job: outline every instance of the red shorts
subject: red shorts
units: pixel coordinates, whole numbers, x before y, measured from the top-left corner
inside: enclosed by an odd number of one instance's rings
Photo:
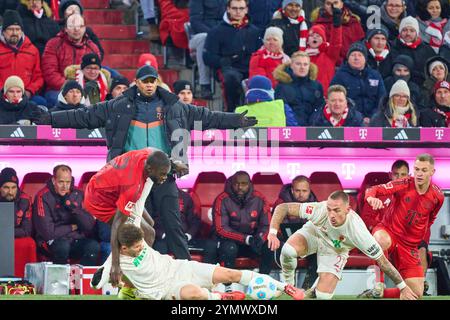
[[[83,203],[83,208],[98,219],[103,222],[108,223],[114,216],[116,212],[116,208],[106,204],[105,202],[97,198],[99,197],[94,196],[94,192],[85,192],[85,195]],[[85,189],[88,191],[88,188]]]
[[[413,278],[424,278],[424,271],[420,259],[417,247],[408,246],[399,242],[397,237],[384,225],[380,223],[372,230],[372,234],[375,234],[378,230],[382,230],[388,233],[391,239],[391,245],[388,250],[389,259],[399,272],[404,279]]]

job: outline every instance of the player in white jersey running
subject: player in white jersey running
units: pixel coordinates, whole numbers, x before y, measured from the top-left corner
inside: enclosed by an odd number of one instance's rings
[[[134,295],[137,299],[163,300],[241,300],[245,299],[245,293],[237,291],[221,293],[209,291],[218,283],[239,283],[243,285],[248,285],[252,278],[259,274],[248,270],[238,270],[226,268],[216,265],[185,260],[177,260],[168,255],[163,255],[148,246],[144,240],[142,230],[133,224],[124,224],[119,227],[118,234],[118,240],[120,247],[120,267],[127,280],[136,288]],[[304,291],[288,284],[279,282],[273,279],[278,289],[285,292],[297,300],[303,299]]]
[[[317,272],[319,276],[312,288],[313,295],[319,299],[332,299],[338,281],[342,279],[342,271],[347,261],[350,250],[356,247],[365,254],[376,261],[381,270],[387,274],[401,291],[400,299],[413,300],[418,298],[405,283],[400,274],[384,255],[380,246],[370,233],[357,213],[350,209],[348,195],[342,191],[335,191],[328,197],[327,201],[306,203],[285,203],[277,206],[272,217],[268,239],[268,245],[271,250],[277,250],[280,245],[277,235],[280,225],[287,214],[309,220],[302,228],[298,230],[287,240],[282,249],[281,256],[282,274],[285,282],[294,285],[295,270],[297,266],[297,257],[304,257],[317,252],[318,266]]]

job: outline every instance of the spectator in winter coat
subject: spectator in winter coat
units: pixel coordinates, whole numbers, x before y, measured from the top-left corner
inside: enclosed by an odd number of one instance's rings
[[[100,248],[98,242],[90,238],[95,226],[95,221],[92,215],[86,211],[81,207],[84,195],[82,191],[75,188],[71,168],[66,165],[58,165],[53,170],[53,177],[48,181],[46,186],[37,193],[33,205],[33,221],[36,231],[36,239],[40,252],[49,256],[54,263],[59,264],[65,264],[69,263],[69,258],[80,259],[80,264],[86,266],[96,266]]]
[[[443,8],[444,0],[427,0],[425,1],[420,1],[418,6],[426,7],[421,10],[424,14],[423,20],[419,18],[418,19],[420,30],[420,35],[423,40],[431,46],[435,53],[439,53],[440,49],[444,42],[444,36],[446,32],[450,31],[450,21],[448,18],[448,13]]]
[[[318,73],[317,80],[322,84],[324,92],[327,92],[330,83],[335,73],[336,65],[340,57],[340,52],[342,45],[342,28],[340,23],[341,19],[336,19],[336,24],[334,24],[330,34],[331,34],[330,43],[327,42],[326,32],[323,25],[315,25],[309,29],[309,33],[306,51],[310,57],[312,63],[318,66]],[[336,10],[334,14],[338,14]]]
[[[440,56],[436,56],[429,59],[426,63],[424,68],[425,80],[422,86],[422,95],[426,106],[432,105],[434,91],[435,91],[434,87],[437,82],[442,81],[450,81],[450,76],[449,71],[450,63]]]
[[[273,253],[268,249],[267,242],[267,237],[269,229],[269,223],[271,218],[270,207],[263,195],[254,190],[248,173],[243,171],[239,171],[226,180],[225,191],[218,195],[214,202],[213,209],[213,224],[216,235],[219,241],[218,254],[219,252],[219,262],[224,263],[224,267],[231,268],[235,267],[235,259],[239,256],[247,256],[260,258],[259,272],[265,274],[269,274],[271,270],[273,261]]]
[[[367,50],[364,44],[357,42],[350,47],[347,56],[347,62],[339,68],[330,84],[339,84],[345,87],[349,98],[354,102],[356,109],[363,114],[364,120],[364,125],[368,125],[370,121],[370,117],[376,112],[379,102],[385,94],[385,89],[382,78],[378,71],[374,70],[367,65]]]
[[[402,19],[408,16],[407,7],[404,0],[386,0],[380,8],[381,14],[381,25],[385,27],[388,31],[389,41],[394,41],[398,37],[399,33],[399,27]],[[370,26],[368,29],[372,29]]]
[[[26,96],[38,104],[45,105],[47,104],[44,98],[38,95],[44,84],[44,80],[41,68],[41,63],[39,53],[36,47],[32,44],[30,40],[23,32],[23,23],[21,18],[17,11],[7,10],[4,15],[0,38],[0,87],[3,86],[7,78],[13,75],[19,76],[24,82],[26,91],[25,92]]]
[[[200,208],[196,207],[192,198],[188,193],[178,188],[179,197],[178,200],[179,201],[181,218],[183,230],[187,238],[189,249],[198,251],[200,248],[203,258],[202,262],[206,263],[217,264],[217,241],[212,239],[203,239],[199,238],[202,226],[199,212]],[[166,234],[158,212],[151,216],[154,220],[155,240],[153,248],[162,254],[166,254],[170,253],[167,244]]]
[[[367,64],[373,69],[378,71],[381,75],[384,80],[391,75],[393,61],[396,57],[391,53],[390,46],[388,40],[388,31],[383,27],[367,30],[367,36],[365,42],[366,47],[368,50],[368,57]]]
[[[174,46],[179,48],[188,49],[188,42],[184,27],[184,23],[189,22],[189,15],[188,0],[158,0],[160,12],[159,33],[162,44],[165,46],[169,38],[170,38]]]
[[[282,8],[276,11],[270,24],[283,30],[283,51],[290,57],[295,51],[306,51],[306,44],[308,36],[308,25],[302,10],[303,0],[283,0],[282,4]]]
[[[386,92],[390,92],[393,85],[396,81],[401,79],[407,82],[411,95],[411,99],[414,105],[420,110],[430,107],[426,103],[420,88],[416,83],[411,80],[411,71],[414,67],[413,61],[410,56],[404,55],[399,55],[394,58],[392,69],[392,75],[384,80]]]
[[[121,95],[124,91],[128,89],[130,85],[130,83],[128,79],[122,76],[115,78],[113,77],[111,82],[110,91],[107,96],[105,100],[110,100],[115,98]]]
[[[99,102],[105,101],[108,93],[111,81],[111,76],[110,72],[102,68],[99,56],[94,53],[87,53],[82,58],[81,65],[72,65],[67,67],[64,72],[66,79],[77,81],[83,88],[85,100],[85,105],[88,106],[93,105]]]
[[[59,4],[59,15],[60,19],[61,19],[59,23],[61,31],[63,31],[65,26],[65,21],[70,15],[74,14],[78,14],[82,16],[84,10],[79,0],[61,0]],[[98,37],[90,26],[86,26],[86,33],[88,38],[93,41],[100,51],[99,55],[102,61],[104,57],[104,50]]]
[[[443,80],[445,81],[440,81],[435,84],[433,99],[434,97],[434,102],[432,107],[423,111],[420,117],[420,122],[421,126],[428,127],[450,127],[450,82]]]
[[[415,68],[412,71],[412,80],[420,86],[422,85],[425,79],[423,73],[426,61],[435,55],[434,50],[428,45],[424,43],[420,37],[419,25],[417,19],[409,16],[401,20],[399,31],[399,36],[393,43],[391,49],[395,55],[404,54],[409,56],[413,59]]]
[[[58,101],[55,107],[49,110],[50,112],[68,110],[76,109],[81,108],[86,108],[83,88],[81,86],[77,81],[73,80],[67,80],[63,86],[61,91],[58,96]]]
[[[274,127],[297,126],[298,124],[294,113],[287,103],[280,99],[274,100],[274,92],[270,80],[266,77],[257,75],[249,80],[245,101],[246,105],[236,108],[235,113],[241,113],[248,110],[248,116],[254,116],[258,121],[257,127]]]
[[[407,83],[403,80],[397,80],[392,87],[389,94],[389,98],[385,97],[380,103],[380,108],[370,121],[370,126],[375,127],[386,127],[399,128],[416,127],[419,123],[419,114],[416,109],[410,98],[410,91]]]
[[[365,36],[359,17],[353,13],[350,9],[345,6],[342,0],[325,0],[323,7],[315,9],[311,14],[311,21],[314,25],[319,24],[325,27],[327,39],[331,39],[331,34],[335,19],[338,16],[335,14],[333,19],[333,10],[342,10],[342,32],[343,38],[342,43],[342,47],[340,51],[340,58],[337,65],[339,65],[343,62],[350,46],[356,41],[362,40]]]
[[[440,48],[439,55],[441,56],[448,61],[450,61],[450,31],[447,31],[444,35],[443,44]]]
[[[49,39],[53,38],[61,30],[57,22],[51,18],[52,14],[51,10],[44,0],[22,0],[18,7],[18,11],[23,20],[24,32],[33,44],[39,51],[40,55],[43,54],[45,46]]]
[[[261,35],[263,36],[265,30],[269,25],[273,17],[273,15],[278,9],[282,7],[282,0],[249,0],[249,16],[253,24],[258,27],[261,31]]]
[[[314,113],[311,118],[311,126],[326,127],[354,127],[363,126],[363,117],[359,110],[358,112],[352,102],[347,99],[347,91],[342,85],[333,85],[329,87],[328,92],[327,104],[322,108],[321,108]]]
[[[193,96],[192,85],[189,81],[183,80],[179,80],[173,83],[174,92],[179,98],[182,103],[187,104],[192,104],[193,100]]]
[[[5,80],[2,93],[1,91],[0,104],[0,124],[13,124],[28,125],[35,124],[43,113],[46,111],[46,107],[37,106],[34,102],[30,101],[26,95],[23,81],[18,76],[11,76]]]
[[[16,171],[12,168],[5,167],[0,173],[0,202],[14,202],[14,259],[15,259],[14,263],[15,270],[14,275],[17,277],[24,277],[25,264],[35,262],[37,261],[36,252],[36,244],[32,237],[32,229],[31,216],[32,210],[31,205],[32,201],[30,196],[23,192],[19,188],[19,182]]]
[[[67,66],[75,64],[80,64],[83,56],[88,53],[94,53],[100,56],[100,51],[93,41],[89,39],[85,31],[86,27],[83,17],[77,14],[72,14],[67,18],[64,30],[59,32],[56,37],[49,40],[45,48],[42,58],[42,68],[47,91],[46,96],[49,106],[55,106],[57,97],[61,88],[65,81],[64,71]]]
[[[323,89],[322,85],[317,80],[317,66],[310,63],[310,58],[306,52],[296,52],[291,57],[291,62],[288,64],[282,64],[275,70],[274,75],[279,82],[278,86],[275,89],[275,99],[281,99],[291,107],[294,113],[299,126],[306,126],[310,125],[310,117],[314,112],[325,104]]]
[[[236,106],[240,105],[242,100],[243,94],[241,83],[242,80],[248,78],[249,63],[251,55],[261,46],[259,29],[250,22],[247,14],[248,8],[246,0],[229,0],[227,6],[227,11],[224,15],[223,20],[220,24],[210,30],[206,39],[204,55],[203,57],[207,65],[217,70],[220,69],[219,77],[223,83],[225,91],[224,93],[227,111],[233,112]]]
[[[268,77],[272,83],[272,87],[276,87],[278,82],[274,79],[273,73],[276,67],[283,63],[289,63],[291,58],[283,52],[283,31],[277,27],[270,27],[266,29],[264,36],[264,45],[257,51],[253,54],[250,60],[249,73],[249,78],[252,78],[257,75]]]
[[[203,55],[204,47],[208,31],[220,23],[226,10],[227,0],[200,0],[198,1],[189,1],[189,8],[190,22],[193,35],[189,42],[189,48],[195,50],[196,54],[196,60],[199,74],[200,94],[200,98],[205,99],[212,99],[210,69],[204,62]]]

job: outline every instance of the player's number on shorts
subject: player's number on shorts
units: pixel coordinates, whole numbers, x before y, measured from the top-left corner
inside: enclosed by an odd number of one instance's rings
[[[346,262],[346,259],[343,257],[339,255],[336,258],[336,263],[334,265],[335,269],[337,273],[340,273],[344,266]]]

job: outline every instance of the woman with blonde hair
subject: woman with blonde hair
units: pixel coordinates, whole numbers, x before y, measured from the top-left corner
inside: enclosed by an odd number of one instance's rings
[[[397,80],[392,87],[390,91],[389,98],[385,97],[381,102],[379,110],[375,113],[370,122],[370,126],[375,127],[386,127],[399,128],[416,127],[419,123],[418,119],[419,115],[414,105],[411,101],[409,88],[407,84],[404,80]]]

